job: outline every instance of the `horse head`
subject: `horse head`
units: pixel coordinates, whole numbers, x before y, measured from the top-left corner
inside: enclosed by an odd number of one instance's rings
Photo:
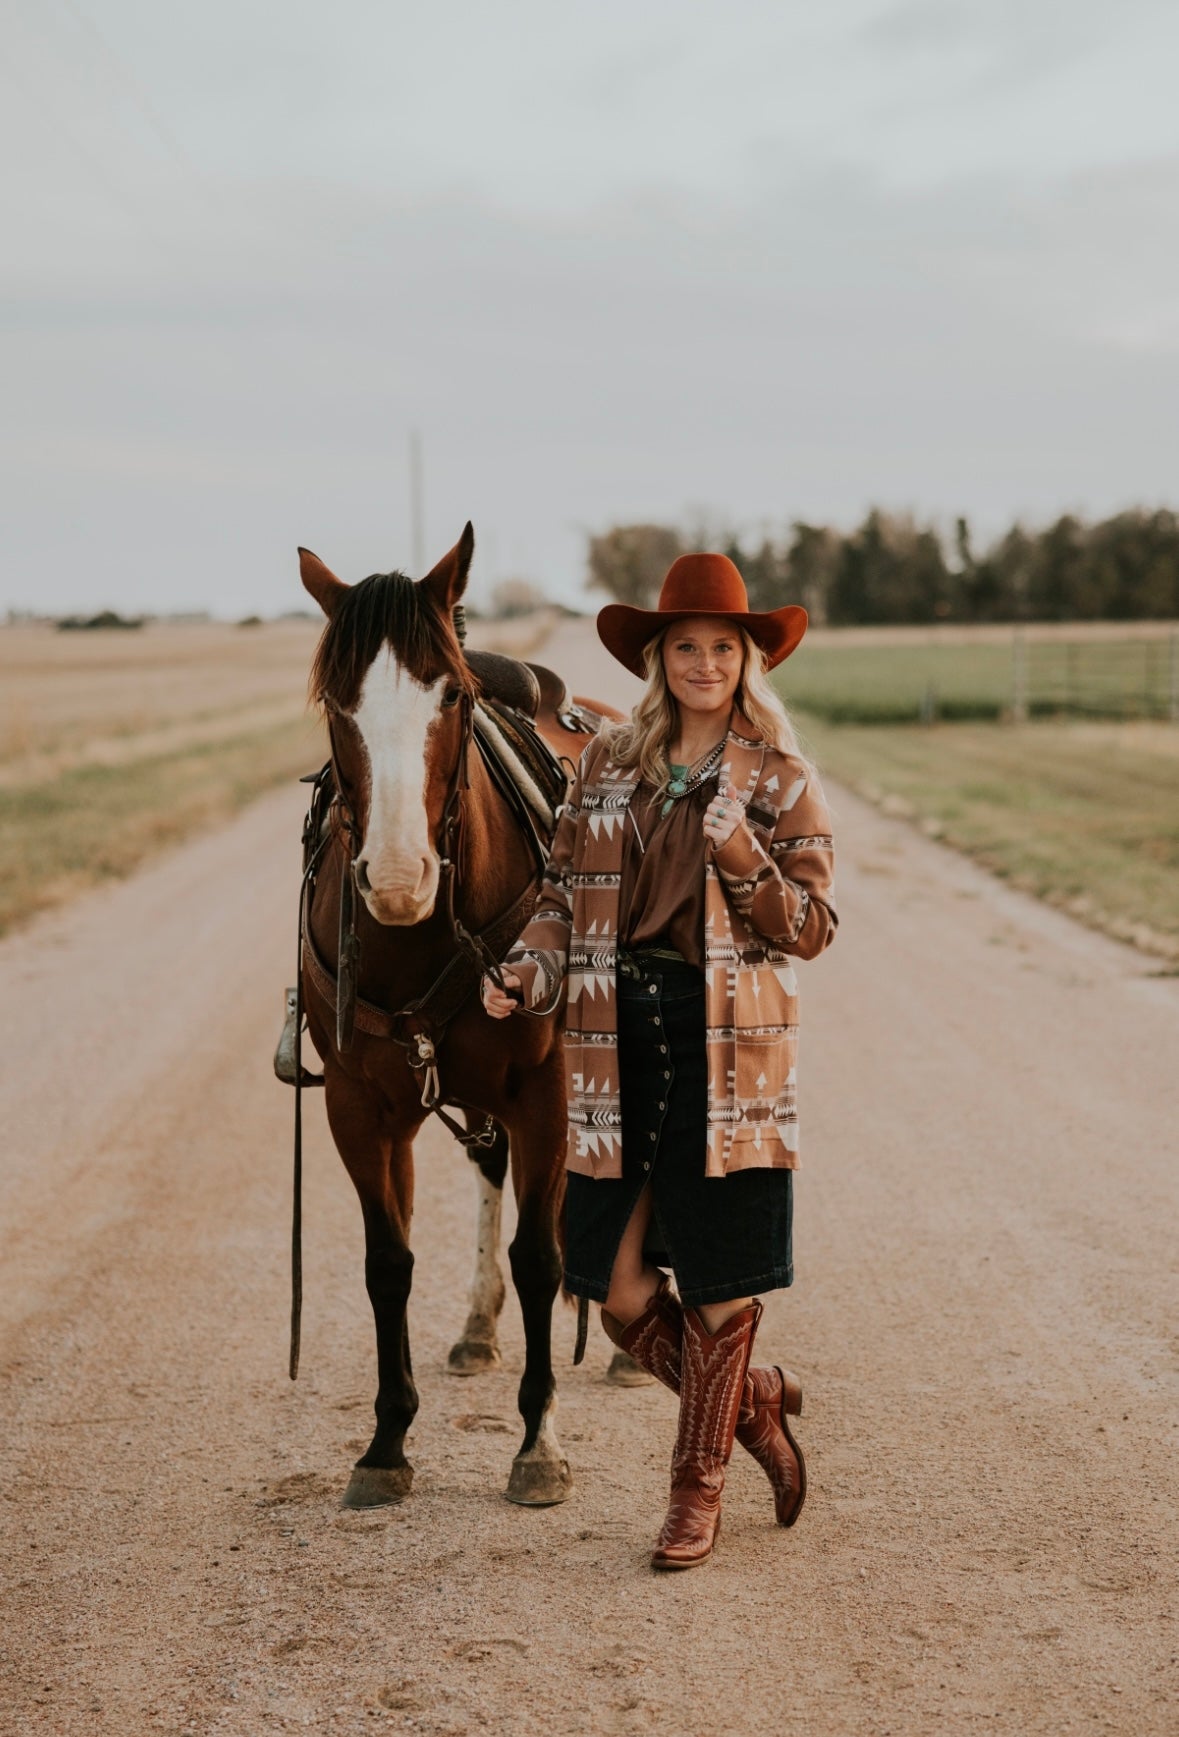
[[[327,713],[337,778],[356,831],[355,882],[372,917],[386,925],[413,925],[432,914],[440,880],[438,838],[448,797],[458,773],[466,718],[475,688],[454,629],[453,611],[465,588],[475,539],[469,521],[456,545],[425,578],[416,582],[399,572],[373,575],[352,586],[340,581],[312,552],[299,548],[301,581],[328,618],[311,668],[311,697]]]

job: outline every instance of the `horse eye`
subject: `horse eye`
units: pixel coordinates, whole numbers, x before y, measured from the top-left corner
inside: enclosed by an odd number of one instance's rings
[[[454,707],[458,702],[462,691],[457,687],[452,687],[447,689],[443,696],[442,703],[443,707],[450,709]]]

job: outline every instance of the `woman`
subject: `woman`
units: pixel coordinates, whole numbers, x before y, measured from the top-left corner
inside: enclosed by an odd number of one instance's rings
[[[806,612],[794,606],[753,614],[740,573],[725,556],[701,553],[674,562],[654,611],[610,604],[598,616],[598,633],[608,650],[647,684],[628,724],[606,726],[583,753],[534,915],[505,963],[503,990],[485,977],[482,998],[488,1014],[549,1013],[566,999],[565,1050],[569,1102],[566,1285],[572,1293],[598,1300],[609,1337],[681,1397],[670,1506],[651,1561],[657,1569],[690,1568],[709,1556],[718,1524],[725,1468],[736,1437],[771,1477],[779,1524],[793,1525],[805,1496],[805,1469],[787,1419],[802,1408],[796,1377],[748,1364],[762,1305],[752,1294],[791,1284],[792,1172],[799,1160],[796,1098],[797,988],[792,956],[813,958],[835,935],[830,824],[822,792],[764,673],[794,651],[806,630]],[[675,1271],[676,1295],[660,1267]]]

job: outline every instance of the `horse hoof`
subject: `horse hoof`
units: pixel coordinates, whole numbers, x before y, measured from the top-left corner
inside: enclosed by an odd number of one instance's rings
[[[400,1467],[384,1468],[358,1465],[354,1468],[348,1485],[341,1500],[342,1508],[365,1509],[400,1503],[410,1494],[413,1478],[413,1467],[407,1464]]]
[[[612,1384],[624,1387],[638,1387],[653,1384],[653,1378],[638,1363],[622,1350],[616,1349],[604,1379]]]
[[[507,1499],[520,1505],[537,1506],[556,1505],[568,1499],[573,1489],[573,1479],[567,1459],[530,1459],[520,1456],[514,1460],[506,1492]]]
[[[498,1346],[485,1341],[461,1340],[450,1349],[447,1364],[448,1373],[463,1377],[476,1375],[501,1367],[502,1361]]]

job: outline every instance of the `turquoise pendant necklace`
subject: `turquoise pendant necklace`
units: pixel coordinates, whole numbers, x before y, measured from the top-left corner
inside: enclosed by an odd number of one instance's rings
[[[677,799],[686,793],[689,766],[671,763],[669,767],[671,775],[666,787],[667,797],[661,808],[661,817],[667,815]]]
[[[723,738],[696,763],[695,771],[690,766],[673,763],[669,765],[670,776],[666,786],[667,797],[661,808],[661,817],[666,816],[676,801],[700,786],[718,769],[725,743]]]

